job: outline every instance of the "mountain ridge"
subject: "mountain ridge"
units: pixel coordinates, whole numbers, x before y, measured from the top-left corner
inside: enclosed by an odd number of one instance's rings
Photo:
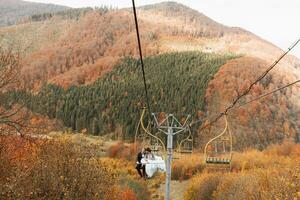
[[[65,9],[70,9],[69,7],[52,4],[48,4],[32,2],[19,0],[0,0],[0,27],[4,26],[13,25],[22,21],[24,17],[28,17],[32,15],[45,13],[48,12],[53,12],[67,10]]]
[[[137,56],[135,28],[132,16],[132,11],[128,9],[111,10],[107,9],[92,9],[74,19],[65,19],[55,15],[39,23],[35,22],[26,23],[15,27],[0,30],[0,38],[18,43],[20,37],[32,47],[19,47],[19,49],[28,49],[32,51],[24,59],[24,84],[28,83],[30,87],[38,88],[42,83],[32,83],[32,81],[39,82],[38,78],[67,88],[72,85],[88,84],[93,83],[96,79],[112,69],[115,64],[123,57],[130,56]],[[194,51],[241,54],[260,58],[270,63],[283,53],[281,49],[257,36],[240,28],[227,27],[216,22],[197,11],[180,4],[172,2],[167,2],[138,8],[138,14],[143,50],[145,56],[171,52]],[[299,69],[300,63],[299,58],[289,55],[279,64],[286,71],[300,77]],[[28,30],[35,30],[36,37],[32,37]],[[81,71],[85,74],[80,75]]]
[[[31,45],[23,55],[22,85],[38,94],[44,94],[45,85],[51,88],[58,88],[53,92],[46,90],[55,99],[60,97],[65,91],[69,91],[74,97],[87,98],[97,90],[102,96],[121,88],[122,84],[116,83],[124,73],[130,75],[137,64],[128,62],[128,58],[137,59],[139,54],[137,48],[135,27],[131,11],[127,9],[93,9],[75,18],[64,18],[54,15],[37,22],[32,22],[0,29],[0,41],[16,40],[15,44],[24,45],[24,41]],[[218,113],[223,111],[219,104],[226,105],[240,93],[271,63],[283,53],[281,49],[251,33],[242,29],[232,28],[221,25],[196,11],[173,3],[156,5],[157,11],[148,6],[146,10],[138,8],[138,16],[144,59],[154,56],[165,56],[169,54],[188,55],[179,62],[183,65],[178,67],[178,75],[184,72],[184,66],[190,62],[189,56],[196,52],[203,52],[209,55],[231,55],[241,57],[222,64],[208,85],[205,96],[196,96],[206,102],[202,111],[197,114],[210,118],[212,113]],[[300,118],[296,111],[300,109],[299,98],[299,90],[295,88],[290,88],[246,109],[233,113],[232,122],[237,123],[233,127],[240,133],[239,137],[249,137],[253,146],[258,139],[262,140],[257,148],[264,148],[268,142],[277,142],[286,136],[296,138],[299,130]],[[64,110],[68,110],[68,114],[52,112],[51,117],[59,116],[66,120],[66,124],[79,131],[88,124],[90,130],[103,128],[109,131],[119,131],[132,134],[132,124],[136,116],[129,123],[121,124],[122,120],[126,116],[118,117],[119,122],[115,123],[116,119],[106,113],[119,114],[113,106],[123,101],[125,107],[130,107],[132,116],[137,113],[130,103],[135,95],[136,85],[128,80],[126,84],[126,90],[114,95],[113,99],[108,98],[98,99],[101,103],[99,109],[93,110],[98,105],[84,103],[81,99],[71,104],[69,99],[65,104]],[[299,68],[299,59],[288,55],[272,72],[268,78],[257,85],[246,99],[250,99],[285,85],[300,77]],[[203,85],[196,82],[193,86],[189,86],[190,90],[196,93],[203,89]],[[52,105],[53,99],[43,99],[42,106]],[[212,133],[197,132],[201,138],[211,137]],[[173,59],[168,59],[166,66],[172,67]],[[48,108],[52,109],[62,103],[64,99]],[[239,149],[250,145],[244,140]],[[145,68],[154,66],[156,62],[150,62]],[[184,104],[180,104],[182,109],[178,108],[178,112],[185,109]],[[166,6],[175,6],[180,8],[167,9]],[[196,69],[201,61],[192,64]],[[103,124],[98,125],[97,120],[104,120]],[[278,124],[273,127],[263,125],[265,124]],[[160,98],[164,97],[164,91],[160,91]],[[98,89],[93,86],[97,83],[101,83]],[[183,95],[173,91],[176,97]],[[111,81],[112,85],[106,85],[106,81]],[[33,36],[29,30],[35,30]],[[153,102],[157,104],[157,100],[153,97]],[[99,118],[88,118],[93,115]],[[88,115],[90,106],[92,111]],[[151,84],[157,84],[154,80]],[[217,128],[223,126],[219,124]]]

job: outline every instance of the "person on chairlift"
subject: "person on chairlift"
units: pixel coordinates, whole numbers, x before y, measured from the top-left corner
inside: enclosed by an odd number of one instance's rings
[[[144,148],[143,147],[142,151],[137,154],[136,170],[137,170],[141,178],[144,177],[146,177],[145,165],[142,164],[141,161],[145,156],[146,152]]]
[[[145,155],[146,159],[151,160],[155,160],[155,159],[154,155],[149,147],[147,148],[146,149],[146,154]]]

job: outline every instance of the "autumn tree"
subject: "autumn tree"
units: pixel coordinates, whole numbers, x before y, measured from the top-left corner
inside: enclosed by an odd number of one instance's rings
[[[18,114],[23,107],[22,105],[17,106],[10,104],[7,100],[7,94],[10,90],[18,85],[19,78],[20,72],[20,61],[19,54],[10,49],[11,50],[6,50],[0,46],[0,106],[0,134],[3,134],[7,128],[11,128],[19,132],[20,132],[22,126],[21,119],[16,118]]]

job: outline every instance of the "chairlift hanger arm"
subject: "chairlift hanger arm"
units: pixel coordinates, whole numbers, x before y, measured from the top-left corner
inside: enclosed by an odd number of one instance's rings
[[[142,128],[147,134],[156,139],[161,143],[164,151],[166,151],[165,145],[164,144],[162,140],[158,137],[150,133],[150,131],[145,128],[143,120],[144,119],[145,111],[146,109],[144,108],[142,112],[141,118],[140,119],[140,123]]]
[[[189,133],[189,134],[186,138],[181,141],[180,140],[179,147],[180,149],[179,150],[180,152],[183,143],[190,140],[192,141],[191,149],[192,147],[191,152],[194,150],[192,150],[193,148],[193,138],[190,128],[190,127],[189,125],[187,129]]]
[[[209,144],[218,138],[225,134],[228,128],[228,121],[226,115],[225,116],[225,127],[223,131],[220,133],[222,134],[220,134],[208,141],[206,145],[205,144],[204,154],[206,158],[207,153],[207,149]]]
[[[192,115],[188,115],[183,125],[185,127],[187,124],[187,122],[191,116]],[[188,126],[189,126],[189,125],[188,124]]]
[[[174,126],[169,126],[171,127],[167,126],[159,126],[159,128],[169,129],[167,128],[178,129],[179,130],[186,129],[186,128]]]
[[[155,121],[156,125],[156,126],[160,127],[164,122],[168,120],[168,118],[166,118],[160,123],[159,123],[155,114],[153,112],[152,115]]]

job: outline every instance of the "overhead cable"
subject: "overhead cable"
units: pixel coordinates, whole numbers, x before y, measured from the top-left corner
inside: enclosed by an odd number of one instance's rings
[[[150,113],[151,113],[151,109],[149,100],[148,96],[148,92],[147,88],[145,72],[144,67],[143,56],[142,52],[140,36],[139,32],[139,28],[138,23],[136,11],[135,2],[136,1],[132,0],[134,16],[135,24],[136,28],[136,32],[137,36],[138,44],[139,51],[141,64],[143,77],[144,87],[145,92],[145,96],[149,112]]]
[[[250,84],[250,85],[243,93],[238,95],[235,99],[224,111],[224,112],[219,113],[215,119],[211,121],[208,125],[204,126],[206,127],[215,123],[222,117],[228,113],[239,101],[242,97],[246,96],[252,89],[254,85],[255,85],[263,79],[278,63],[300,42],[300,39],[299,39],[294,43],[269,67],[254,81]],[[204,121],[201,119],[190,124],[190,126],[200,123],[201,123]],[[202,129],[204,129],[203,127]]]
[[[300,80],[298,80],[284,86],[270,92],[264,94],[247,102],[239,104],[239,105],[235,107],[230,109],[226,114],[224,112],[222,113],[217,114],[215,118],[211,121],[202,127],[201,127],[199,131],[203,130],[210,126],[211,126],[215,123],[222,117],[225,115],[227,115],[229,111],[240,108],[241,107],[245,106],[249,104],[264,98],[267,96],[268,96],[282,90],[292,86],[298,83],[300,83]],[[191,126],[197,123],[194,123],[196,122],[192,123],[189,125]]]

